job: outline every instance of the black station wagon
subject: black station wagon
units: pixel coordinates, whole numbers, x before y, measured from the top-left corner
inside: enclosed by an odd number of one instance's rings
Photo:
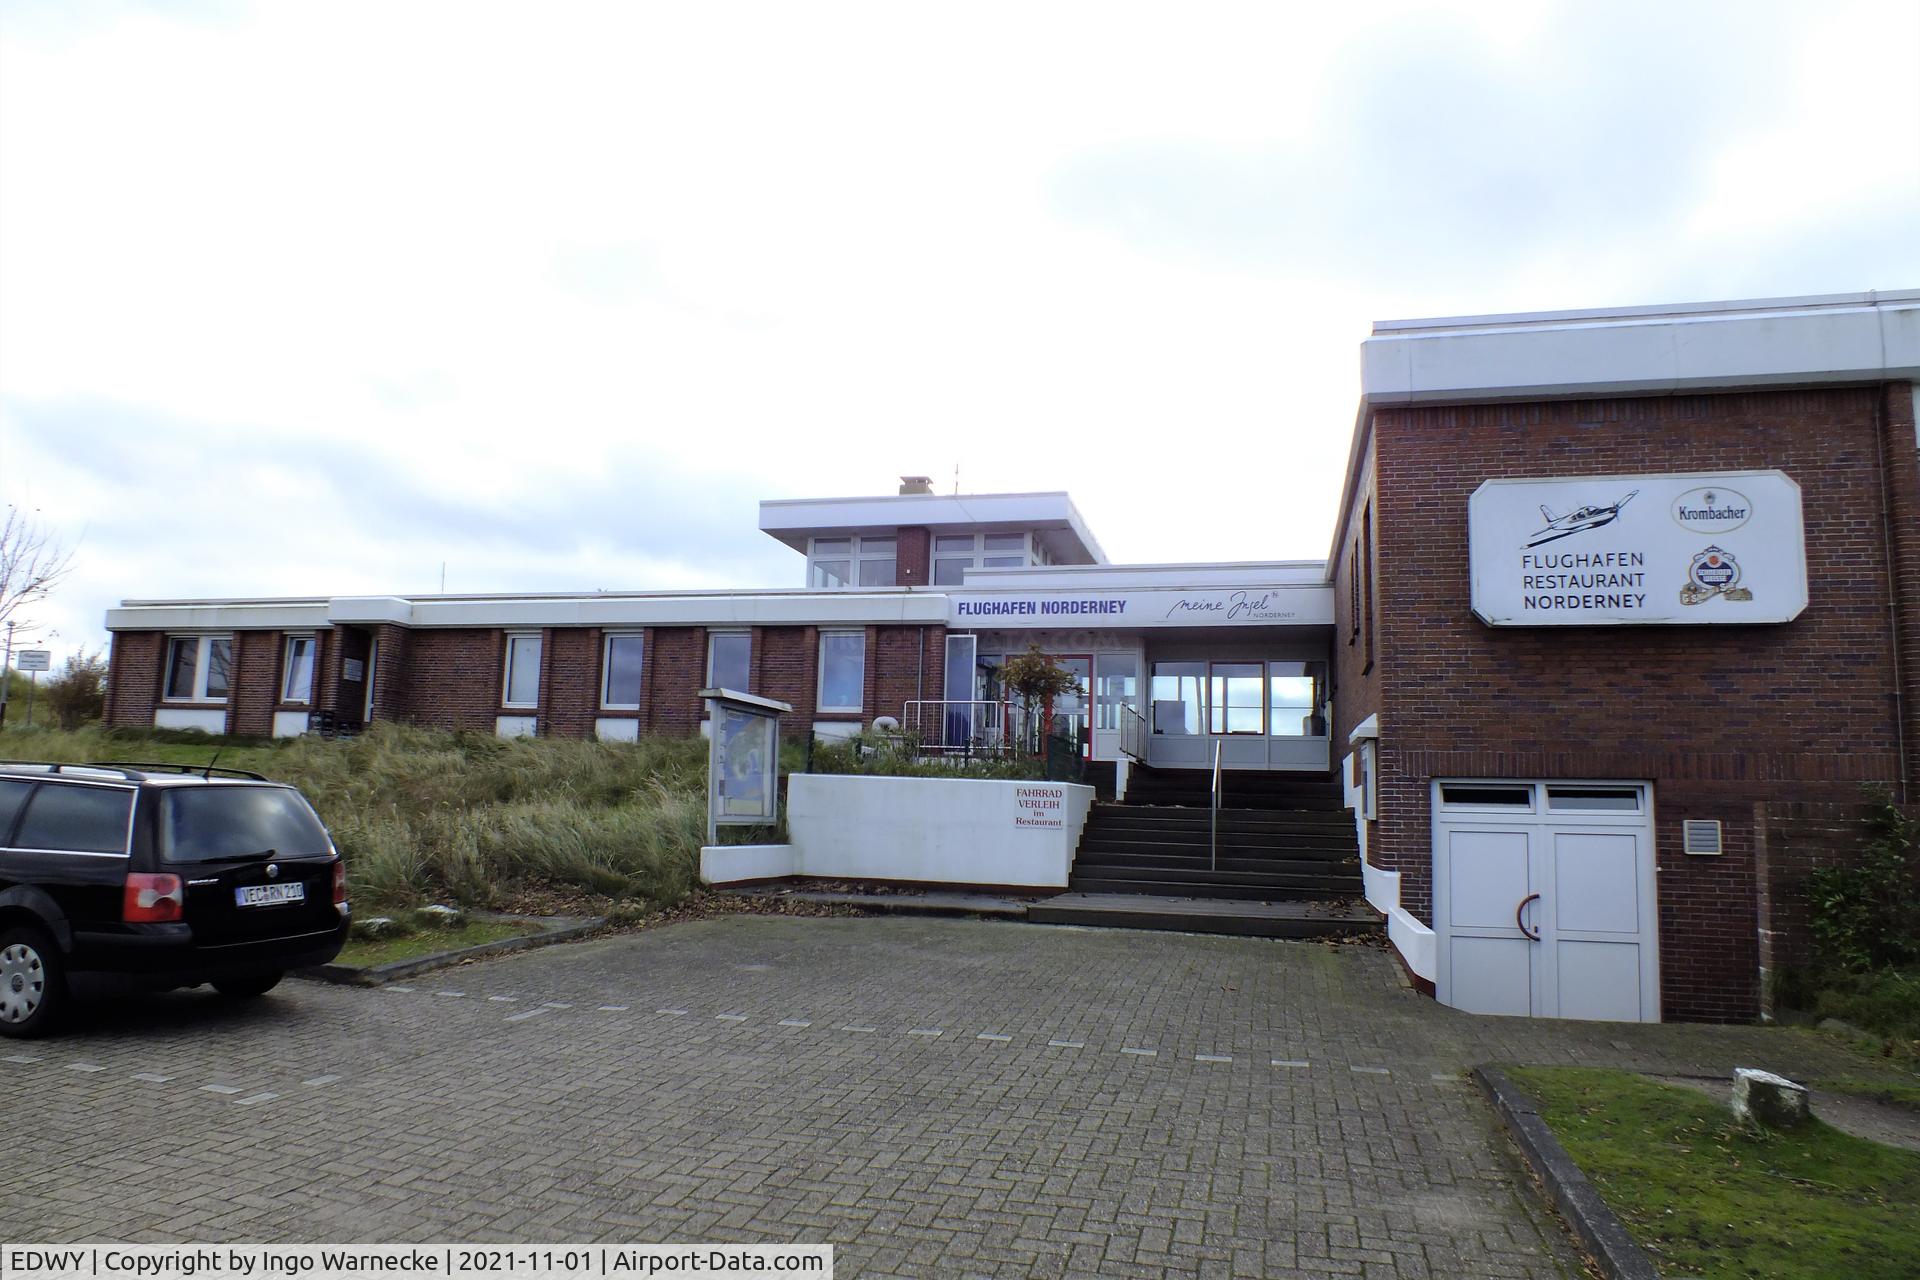
[[[268,992],[289,969],[327,963],[346,940],[350,916],[343,863],[320,819],[297,789],[235,770],[190,770],[168,765],[64,765],[0,762],[0,1035],[38,1035],[56,1022],[77,986],[163,990],[209,983],[227,997],[252,997]]]

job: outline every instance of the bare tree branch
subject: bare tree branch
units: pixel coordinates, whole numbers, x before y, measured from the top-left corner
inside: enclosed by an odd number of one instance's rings
[[[0,523],[0,628],[10,621],[23,629],[32,625],[27,611],[48,597],[72,569],[74,555],[35,514],[9,504]]]

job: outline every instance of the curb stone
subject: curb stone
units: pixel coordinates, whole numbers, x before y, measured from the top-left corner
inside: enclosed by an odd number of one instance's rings
[[[1610,1280],[1660,1280],[1660,1274],[1650,1258],[1632,1239],[1621,1222],[1540,1117],[1533,1101],[1499,1068],[1483,1064],[1472,1069],[1473,1076],[1557,1208],[1573,1226],[1577,1238]]]
[[[363,967],[333,963],[294,971],[293,976],[344,985],[377,986],[469,960],[486,958],[528,950],[584,937],[606,926],[605,917],[538,917],[507,915],[474,915],[474,920],[537,923],[543,927],[539,932],[410,959]]]

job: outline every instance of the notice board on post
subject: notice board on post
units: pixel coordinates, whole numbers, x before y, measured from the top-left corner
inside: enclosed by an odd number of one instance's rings
[[[716,843],[719,825],[774,825],[778,822],[779,716],[792,710],[790,704],[722,688],[701,689],[699,696],[705,700],[709,716],[708,844]]]

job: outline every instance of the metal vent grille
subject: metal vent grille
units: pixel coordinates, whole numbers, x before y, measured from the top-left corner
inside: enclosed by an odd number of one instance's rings
[[[1717,820],[1685,820],[1683,824],[1683,852],[1689,855],[1719,855],[1723,853],[1722,840],[1722,823]]]

